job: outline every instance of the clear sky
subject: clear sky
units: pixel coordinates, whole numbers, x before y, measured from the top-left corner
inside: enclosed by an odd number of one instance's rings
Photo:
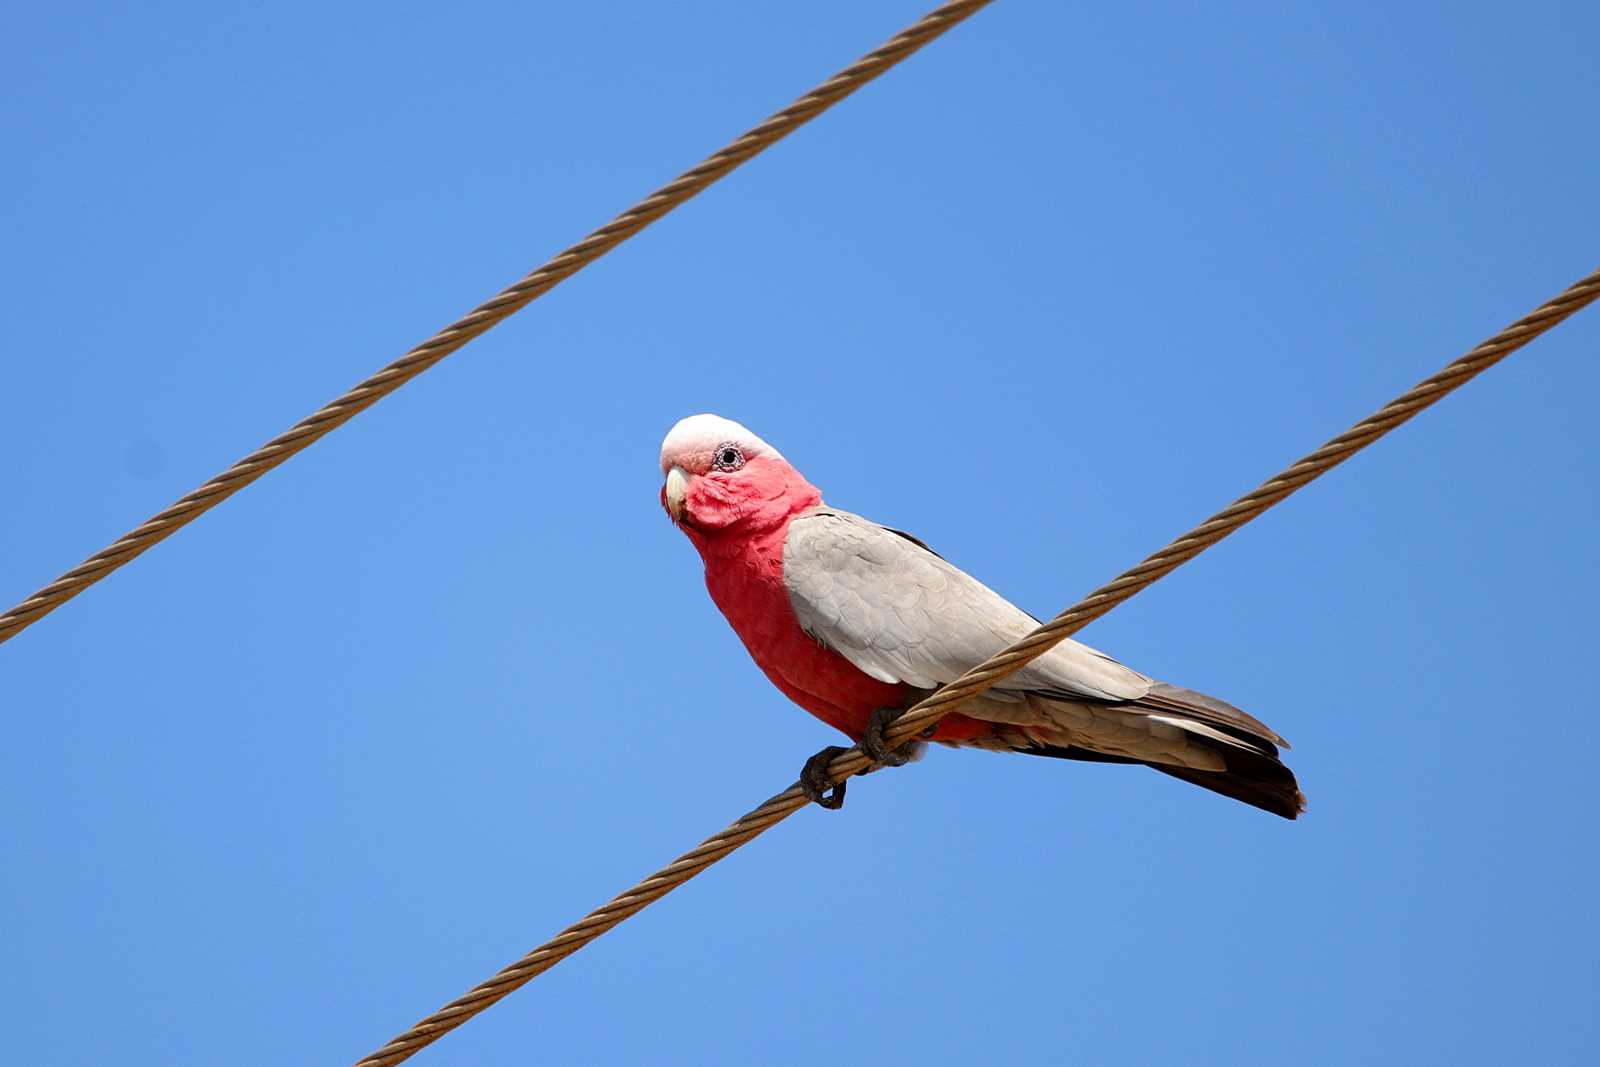
[[[707,409],[747,422],[843,506],[911,531],[1036,614],[1051,614],[1598,265],[1595,4],[1062,5],[1001,3],[0,650],[0,890],[3,1059],[20,1064],[347,1063],[786,784],[832,733],[771,690],[706,597],[696,554],[659,512],[656,448],[677,417]],[[416,1063],[1581,1063],[1600,1040],[1596,773],[1600,310],[1589,310],[1082,635],[1142,671],[1235,701],[1288,735],[1310,812],[1294,825],[1143,770],[949,751],[855,784],[843,814],[807,810],[420,1056]],[[0,421],[0,598],[9,606],[920,15],[924,3],[730,3],[4,5],[0,75]]]

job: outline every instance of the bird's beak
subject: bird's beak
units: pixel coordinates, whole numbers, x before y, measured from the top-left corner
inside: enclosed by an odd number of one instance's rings
[[[686,497],[690,484],[690,476],[681,467],[673,466],[667,474],[664,490],[664,497],[667,509],[673,521],[677,523],[682,521]]]

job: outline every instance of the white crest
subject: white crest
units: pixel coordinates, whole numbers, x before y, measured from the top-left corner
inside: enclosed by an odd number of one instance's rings
[[[662,443],[660,458],[661,469],[664,474],[676,465],[690,471],[702,470],[710,465],[710,457],[718,447],[727,444],[736,445],[747,459],[761,456],[782,459],[782,455],[765,441],[737,422],[708,413],[686,417],[673,426]]]

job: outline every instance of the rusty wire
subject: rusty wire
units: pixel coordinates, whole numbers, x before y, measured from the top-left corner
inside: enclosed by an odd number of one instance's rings
[[[991,2],[987,0],[952,0],[586,237],[358,385],[0,616],[0,644],[472,340]],[[1535,338],[1600,297],[1598,270],[1240,499],[1001,652],[908,710],[887,732],[887,742],[898,745],[936,724],[942,717],[1034,659]],[[601,907],[362,1060],[357,1067],[398,1064],[809,803],[796,783]],[[829,777],[836,784],[869,767],[868,759],[857,746],[830,762]]]
[[[1552,300],[1484,342],[1365,419],[1306,456],[1024,637],[907,710],[885,734],[892,746],[912,739],[968,700],[989,688],[1304,486],[1600,297],[1599,269]],[[392,1067],[463,1023],[809,803],[797,782],[607,903],[358,1062],[357,1067]],[[857,746],[830,761],[829,779],[836,784],[867,768],[870,762]]]
[[[364,381],[1,615],[0,639],[2,643],[316,441],[548,291],[559,283],[886,71],[985,6],[993,0],[952,0],[701,162]]]

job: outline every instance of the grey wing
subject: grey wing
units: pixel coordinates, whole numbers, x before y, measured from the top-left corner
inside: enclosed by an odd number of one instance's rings
[[[804,629],[867,674],[882,681],[930,690],[950,681],[1036,628],[1035,620],[990,589],[908,537],[847,512],[820,506],[797,517],[790,525],[784,547],[784,577],[792,607]],[[1136,700],[1149,693],[1153,681],[1088,647],[1068,639],[992,690],[995,697],[1017,699],[1025,692],[1112,701]]]
[[[1084,645],[1067,640],[963,707],[964,714],[996,724],[993,733],[955,743],[1042,755],[1146,763],[1164,772],[1292,819],[1304,805],[1292,773],[1276,758],[1283,739],[1253,717],[1215,698],[1153,680]],[[1034,629],[1035,620],[913,539],[846,512],[819,506],[792,521],[784,545],[784,577],[792,607],[805,630],[871,677],[928,691],[950,681]]]

